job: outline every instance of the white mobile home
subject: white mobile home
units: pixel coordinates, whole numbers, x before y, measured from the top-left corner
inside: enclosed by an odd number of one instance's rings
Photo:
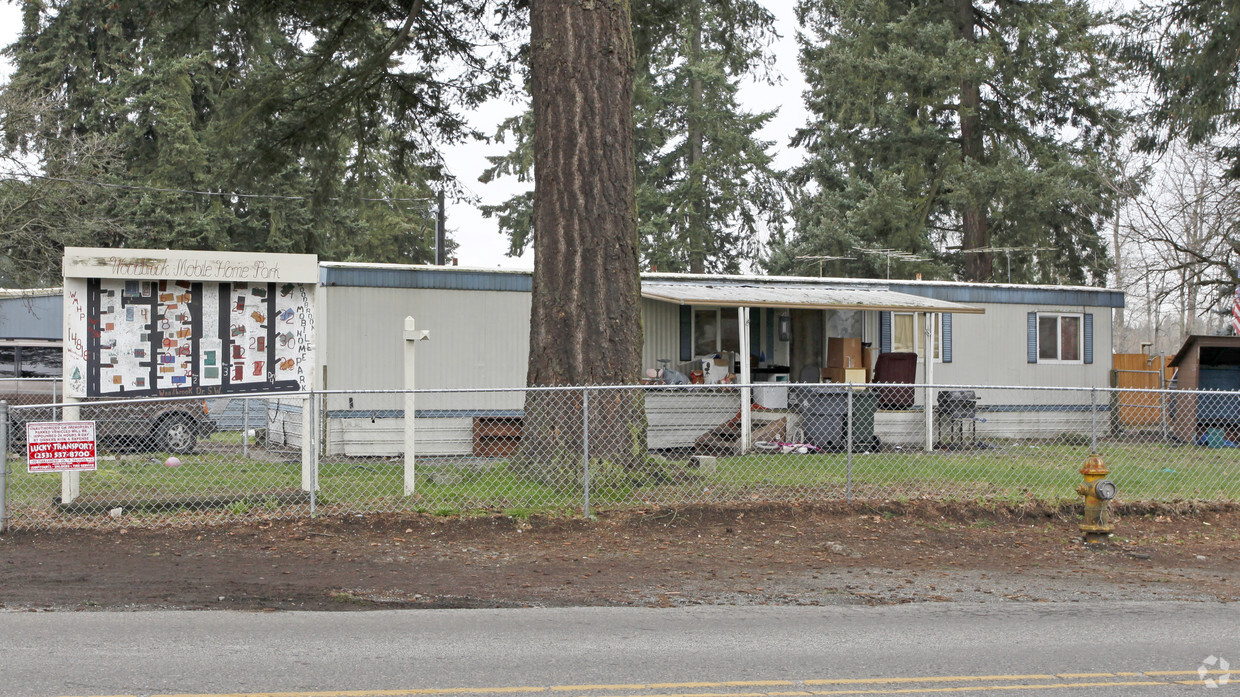
[[[874,354],[917,355],[909,381],[942,385],[1018,385],[1048,387],[1106,387],[1109,383],[1113,309],[1124,305],[1122,292],[1088,287],[1054,287],[889,280],[644,274],[642,287],[643,367],[665,366],[687,373],[717,365],[736,382],[820,379],[865,382],[872,376],[839,370],[873,367]],[[318,267],[315,387],[330,390],[396,390],[403,387],[404,317],[414,317],[418,328],[431,331],[431,341],[417,343],[417,388],[433,390],[511,388],[506,392],[457,392],[418,395],[417,407],[420,454],[469,454],[478,419],[519,419],[527,364],[531,279],[530,272],[323,262]],[[402,447],[404,400],[400,394],[334,394],[327,400],[327,452],[355,454],[398,454]],[[1014,435],[1036,406],[1038,428],[1051,432],[1079,430],[1091,407],[1088,393],[990,390],[982,397],[990,428]],[[666,394],[648,399],[652,447],[683,447],[706,427],[738,413],[743,392],[724,388],[699,392],[691,409]],[[49,344],[55,353],[63,330],[58,292],[0,298],[4,344]],[[886,409],[878,415],[876,430],[915,432],[923,413],[920,390],[905,409]],[[753,390],[755,403],[778,410],[787,403],[788,388],[775,384]],[[275,415],[300,423],[299,400],[285,400],[292,411]]]
[[[854,279],[643,274],[643,367],[667,366],[689,373],[705,358],[721,355],[739,380],[790,379],[822,374],[842,361],[831,353],[837,339],[856,339],[876,353],[917,353],[915,381],[939,384],[1107,387],[1111,366],[1111,309],[1123,306],[1123,292],[1094,288]],[[514,388],[524,386],[528,351],[531,277],[530,272],[321,262],[319,299],[321,387],[331,390],[398,390],[402,385],[403,318],[414,317],[418,329],[430,330],[430,341],[417,344],[416,384],[419,389]],[[468,454],[471,429],[477,418],[520,416],[523,400],[521,392],[439,394],[418,396],[419,451],[428,454]],[[401,444],[403,405],[400,395],[333,395],[328,402],[328,452],[395,455]],[[1079,409],[1081,396],[1049,392],[1006,396],[996,391],[986,395],[992,412],[1036,403],[1068,413]],[[705,421],[737,411],[736,395],[721,397]],[[918,419],[919,402],[906,415],[885,415],[886,420]],[[652,446],[660,445],[656,418],[652,416]]]

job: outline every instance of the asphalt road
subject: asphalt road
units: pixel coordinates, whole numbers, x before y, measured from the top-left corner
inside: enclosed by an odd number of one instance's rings
[[[391,697],[397,695],[536,694],[596,697],[663,695],[771,696],[852,694],[1159,695],[1202,691],[1198,668],[1213,655],[1209,680],[1224,681],[1223,660],[1237,664],[1236,680],[1217,694],[1240,688],[1240,604],[1153,602],[1093,606],[1082,603],[921,604],[879,607],[705,607],[662,609],[596,608],[506,610],[378,611],[322,613],[158,612],[0,612],[0,697],[285,693],[285,697]]]

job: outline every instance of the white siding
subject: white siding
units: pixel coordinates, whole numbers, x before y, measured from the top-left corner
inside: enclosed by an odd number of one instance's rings
[[[398,389],[402,387],[403,318],[413,315],[419,328],[431,330],[431,339],[417,346],[417,386],[422,389],[451,388],[521,387],[525,382],[531,295],[520,292],[347,287],[322,287],[320,355],[326,366],[327,389]],[[986,309],[985,315],[953,315],[953,363],[935,363],[935,384],[1107,387],[1109,378],[1112,335],[1111,308],[1097,307],[973,303]],[[1031,311],[1094,314],[1094,364],[1027,364],[1027,313]],[[679,306],[643,298],[641,309],[644,336],[642,368],[658,367],[660,358],[669,358],[673,367],[679,364]],[[419,399],[418,410],[519,410],[523,403],[521,392],[429,396]],[[1011,391],[1004,393],[987,392],[986,404],[1088,404],[1088,393]],[[348,397],[331,397],[328,409],[402,409],[399,395],[358,395],[350,403]],[[848,334],[860,333],[877,346],[878,313],[867,311],[862,332],[859,313],[849,313]],[[786,359],[786,342],[776,342],[776,360]],[[925,381],[923,364],[918,368],[918,382]]]
[[[417,328],[430,330],[430,340],[418,343],[416,358],[416,386],[420,389],[518,387],[525,385],[528,351],[530,294],[517,292],[348,287],[319,288],[324,297],[323,344],[327,389],[401,389],[403,385],[403,325],[405,316],[413,316]],[[517,409],[522,405],[522,393],[419,396],[418,409]],[[401,409],[404,403],[399,395],[358,395],[351,404],[353,409]],[[350,408],[346,397],[332,397],[329,410]]]
[[[1112,325],[1110,308],[1094,307],[1003,304],[978,304],[987,311],[981,315],[953,315],[953,362],[934,364],[934,382],[938,384],[987,385],[1033,385],[1047,387],[1108,387],[1111,367]],[[1093,364],[1031,364],[1027,362],[1027,312],[1093,313]],[[1088,392],[1023,392],[987,393],[989,403],[1022,404],[1088,404]],[[918,382],[924,380],[924,364],[918,369]]]
[[[669,303],[648,299],[642,299],[641,311],[644,339],[642,350],[641,365],[643,369],[660,367],[659,359],[670,359],[670,367],[676,367],[680,362],[680,336],[679,332],[680,322],[679,316],[680,306]]]

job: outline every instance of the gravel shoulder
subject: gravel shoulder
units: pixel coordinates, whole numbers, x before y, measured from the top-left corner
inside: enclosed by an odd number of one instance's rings
[[[555,606],[808,605],[878,605],[916,602],[969,603],[1122,600],[1236,601],[1240,596],[1240,511],[1229,505],[1197,510],[1131,506],[1118,517],[1116,538],[1100,549],[1086,548],[1079,539],[1077,516],[1069,509],[909,503],[719,506],[604,512],[595,520],[566,517],[383,515],[257,522],[227,526],[23,532],[0,535],[0,608],[8,611],[169,609],[334,610]]]

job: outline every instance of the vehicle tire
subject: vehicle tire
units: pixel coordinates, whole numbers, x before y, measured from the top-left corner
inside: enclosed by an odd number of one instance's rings
[[[196,446],[197,436],[196,429],[189,419],[182,416],[170,416],[160,421],[154,433],[154,439],[159,447],[169,452],[178,454],[192,452]]]

